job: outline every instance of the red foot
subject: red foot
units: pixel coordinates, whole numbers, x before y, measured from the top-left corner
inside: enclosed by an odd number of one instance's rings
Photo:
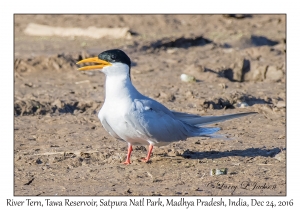
[[[150,159],[145,158],[141,158],[141,161],[146,163],[151,159],[149,158]]]
[[[126,165],[127,165],[131,164],[130,159],[131,153],[133,149],[132,150],[132,145],[130,144],[128,144],[128,149],[127,158],[125,162],[122,163]]]
[[[153,147],[154,146],[150,144],[149,147],[148,153],[146,157],[147,158],[142,158],[141,161],[147,163],[150,159],[151,154]]]

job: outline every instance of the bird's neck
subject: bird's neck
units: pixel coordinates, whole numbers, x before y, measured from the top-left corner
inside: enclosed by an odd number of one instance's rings
[[[136,97],[139,93],[135,88],[132,83],[130,77],[129,73],[127,74],[112,75],[108,75],[106,76],[105,89],[105,95],[106,100],[111,99],[115,100],[127,98],[128,99]]]

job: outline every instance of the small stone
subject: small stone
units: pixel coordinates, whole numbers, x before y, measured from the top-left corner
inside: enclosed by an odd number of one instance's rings
[[[37,164],[42,164],[43,162],[38,158],[36,161]]]
[[[220,175],[226,175],[228,170],[227,168],[223,168],[219,169],[211,169],[210,174],[211,176]]]
[[[30,141],[36,141],[36,137],[35,136],[33,136],[27,139]]]
[[[194,76],[185,74],[181,74],[180,79],[181,77],[181,81],[188,82],[195,82],[196,80]]]
[[[59,71],[60,67],[57,63],[53,61],[52,64],[52,65],[57,71],[58,69]]]
[[[276,105],[278,108],[282,108],[286,107],[286,105],[285,101],[278,101]]]
[[[236,107],[243,108],[250,106],[245,102],[238,102],[236,105]]]
[[[266,80],[275,81],[275,82],[280,81],[283,77],[284,75],[282,70],[281,69],[277,69],[277,67],[275,66],[268,66],[266,74]]]
[[[34,86],[33,85],[30,81],[29,83],[25,83],[24,85],[30,87]]]
[[[228,78],[231,81],[236,81],[243,82],[245,73],[250,71],[250,61],[246,59],[242,59],[244,60],[238,60],[234,63],[232,68],[226,69],[224,72],[224,77]]]
[[[52,106],[55,106],[60,109],[62,108],[62,102],[58,99],[56,99],[52,104]]]
[[[284,161],[285,161],[286,157],[285,158],[285,153],[282,152],[278,153],[278,154],[274,156],[274,158],[281,162]]]
[[[168,48],[167,51],[167,53],[172,54],[178,50],[178,48]]]
[[[227,87],[225,83],[220,83],[218,84],[222,89],[226,89]]]
[[[266,69],[267,71],[267,66],[257,66],[257,68],[253,70],[252,76],[252,80],[255,81],[263,81],[265,79]]]
[[[270,103],[272,99],[270,97],[266,96],[262,99],[264,99],[264,101]]]

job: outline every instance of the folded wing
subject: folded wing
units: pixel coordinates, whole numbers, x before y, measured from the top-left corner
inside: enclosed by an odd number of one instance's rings
[[[228,120],[245,116],[252,114],[255,114],[256,112],[239,113],[226,115],[220,116],[202,116],[191,114],[184,113],[172,111],[172,112],[176,118],[189,124],[196,126],[202,126],[219,122],[222,122]]]

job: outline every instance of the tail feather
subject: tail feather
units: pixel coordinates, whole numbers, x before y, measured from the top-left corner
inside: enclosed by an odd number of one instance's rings
[[[201,126],[211,124],[228,120],[245,116],[256,113],[258,112],[254,112],[240,113],[232,114],[220,116],[202,116],[184,113],[178,112],[173,112],[173,113],[178,119],[187,123],[191,125],[197,126]]]

